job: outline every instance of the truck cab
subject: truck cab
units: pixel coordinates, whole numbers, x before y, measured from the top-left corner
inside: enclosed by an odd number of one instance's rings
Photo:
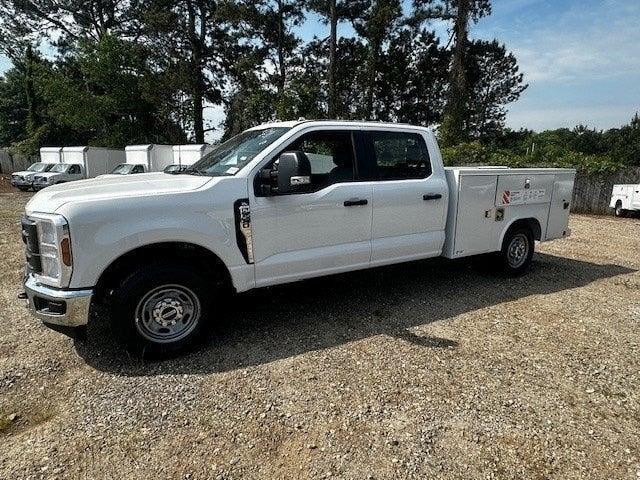
[[[111,171],[109,175],[125,175],[142,173],[146,173],[146,168],[144,164],[140,164],[122,163],[117,166]]]
[[[232,293],[309,278],[438,256],[456,258],[483,253],[493,254],[495,263],[511,275],[524,273],[532,262],[534,242],[569,236],[568,218],[575,171],[567,169],[445,169],[435,136],[429,129],[417,126],[366,122],[306,121],[265,124],[245,131],[213,149],[186,170],[177,174],[148,173],[142,183],[134,175],[112,176],[48,188],[34,196],[27,206],[22,228],[28,258],[25,289],[31,311],[44,322],[69,326],[87,325],[91,306],[100,301],[112,311],[110,319],[125,343],[136,350],[162,354],[185,348],[202,336],[202,330],[220,320],[219,301]]]
[[[79,180],[84,178],[84,174],[83,167],[78,164],[60,163],[52,166],[48,171],[34,175],[33,182],[33,187],[35,191],[40,190],[48,186]]]

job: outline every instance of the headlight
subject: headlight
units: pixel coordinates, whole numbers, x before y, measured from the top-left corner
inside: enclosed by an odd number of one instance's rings
[[[35,221],[38,234],[40,257],[42,270],[37,274],[39,282],[58,287],[66,287],[69,283],[72,271],[72,260],[70,239],[68,223],[63,216],[55,214],[35,214],[30,217]]]

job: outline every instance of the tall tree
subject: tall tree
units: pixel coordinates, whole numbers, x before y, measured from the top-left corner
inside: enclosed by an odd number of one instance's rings
[[[466,58],[468,46],[468,30],[470,21],[476,22],[482,17],[491,14],[491,5],[490,0],[414,0],[414,5],[416,9],[416,17],[424,19],[442,19],[452,23],[452,31],[453,51],[451,63],[449,87],[446,106],[440,130],[441,141],[445,145],[451,145],[464,140],[468,133],[465,129],[465,122],[469,95],[466,64]]]
[[[495,137],[503,130],[507,104],[516,101],[527,87],[523,80],[523,75],[519,70],[515,56],[506,50],[505,46],[495,41],[474,41],[469,44],[465,69],[468,83],[468,94],[464,123],[464,129],[472,138],[486,138]]]
[[[366,40],[368,49],[367,64],[366,98],[363,107],[363,116],[368,119],[374,119],[374,108],[375,92],[380,71],[379,63],[385,43],[389,41],[391,32],[397,27],[399,21],[402,17],[402,10],[400,0],[374,0],[362,17],[356,20],[354,27],[359,36]]]
[[[322,17],[324,22],[329,24],[329,45],[327,83],[327,114],[329,118],[336,118],[337,114],[337,100],[338,96],[337,87],[337,75],[336,71],[338,38],[337,31],[339,21],[354,21],[362,15],[370,5],[370,0],[309,0],[307,6],[311,10],[317,13]]]

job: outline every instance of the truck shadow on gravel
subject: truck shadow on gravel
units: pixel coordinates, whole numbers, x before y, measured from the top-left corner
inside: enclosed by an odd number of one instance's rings
[[[630,268],[614,265],[601,265],[544,254],[536,254],[531,272],[519,278],[506,278],[487,271],[474,260],[448,261],[439,259],[416,262],[321,278],[239,294],[228,299],[224,307],[225,319],[196,351],[164,361],[151,361],[130,356],[115,340],[108,323],[100,314],[89,324],[86,340],[75,339],[75,348],[88,364],[99,370],[121,375],[138,376],[165,374],[197,374],[223,372],[262,364],[312,351],[325,349],[377,335],[387,335],[424,348],[456,348],[457,342],[450,339],[416,335],[410,328],[450,319],[458,315],[532,295],[547,294],[584,286],[598,280],[633,272]]]

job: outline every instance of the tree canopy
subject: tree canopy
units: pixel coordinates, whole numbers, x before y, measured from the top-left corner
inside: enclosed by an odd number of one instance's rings
[[[562,149],[575,153],[573,159],[610,156],[609,164],[638,162],[637,123],[606,133],[583,128],[537,134],[505,130],[506,108],[527,88],[515,57],[500,40],[474,40],[468,32],[484,17],[491,14],[491,0],[414,0],[409,8],[399,0],[91,0],[7,0],[0,5],[0,51],[11,59],[13,66],[0,77],[0,144],[32,152],[45,145],[87,144],[116,147],[145,142],[165,143],[202,142],[212,130],[218,130],[216,137],[229,138],[244,129],[266,121],[305,118],[363,119],[405,122],[437,128],[450,159],[473,153],[466,161],[499,154],[511,161],[548,161]],[[304,42],[298,33],[304,21],[319,21],[327,33]],[[225,119],[220,125],[209,123],[206,110],[215,107],[224,109]],[[339,30],[350,24],[355,36],[339,36]],[[444,39],[434,25],[449,25]]]

